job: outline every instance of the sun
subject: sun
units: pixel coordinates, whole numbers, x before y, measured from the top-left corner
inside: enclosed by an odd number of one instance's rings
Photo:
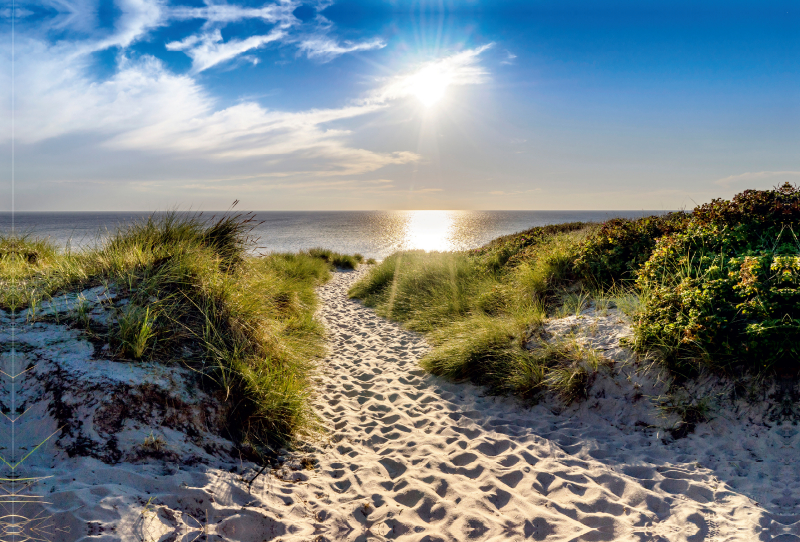
[[[411,93],[417,97],[426,107],[430,107],[439,101],[444,95],[450,81],[448,76],[441,73],[437,73],[434,66],[429,66],[416,74],[412,77],[409,85]]]

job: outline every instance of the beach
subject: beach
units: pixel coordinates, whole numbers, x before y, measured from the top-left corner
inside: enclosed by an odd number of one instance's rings
[[[33,443],[57,428],[53,375],[68,367],[84,385],[62,384],[82,415],[82,431],[99,444],[109,432],[116,435],[116,459],[100,456],[105,448],[84,443],[87,453],[66,453],[74,433],[56,435],[27,465],[26,475],[53,477],[39,482],[48,499],[40,505],[52,518],[57,540],[190,540],[205,533],[209,540],[353,541],[358,540],[658,540],[679,541],[789,540],[798,534],[798,479],[791,460],[798,446],[796,429],[789,424],[765,424],[767,412],[723,412],[684,439],[665,438],[665,432],[635,424],[649,409],[625,409],[628,378],[610,377],[594,382],[589,400],[566,408],[553,401],[529,407],[511,398],[490,397],[478,386],[447,381],[423,372],[416,363],[429,348],[423,337],[381,317],[346,295],[350,285],[370,267],[338,273],[318,290],[322,301],[318,316],[325,324],[329,353],[319,365],[314,400],[326,432],[291,451],[283,451],[280,462],[248,483],[262,469],[251,461],[231,459],[232,444],[211,434],[197,436],[186,424],[164,428],[164,415],[123,415],[115,432],[103,425],[97,410],[118,398],[123,383],[133,406],[144,390],[161,389],[164,396],[202,405],[202,394],[186,398],[186,373],[169,366],[155,372],[138,363],[109,373],[101,353],[73,332],[52,323],[17,325],[17,348],[39,363],[20,380],[21,397],[27,397],[36,412],[17,430]],[[165,436],[161,456],[143,445],[154,432]],[[192,446],[199,441],[218,443],[214,448]]]

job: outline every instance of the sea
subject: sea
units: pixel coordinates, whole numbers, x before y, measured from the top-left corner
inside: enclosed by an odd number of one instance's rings
[[[293,252],[319,247],[350,254],[357,253],[380,260],[399,250],[459,251],[478,247],[497,237],[539,226],[570,222],[602,222],[616,217],[635,218],[656,214],[663,214],[668,211],[530,211],[417,210],[413,211],[260,211],[252,213],[254,220],[252,234],[256,241],[252,248],[255,253]],[[7,236],[13,230],[16,235],[47,238],[65,250],[82,250],[96,245],[119,229],[153,215],[157,217],[163,213],[139,212],[17,212],[0,214],[0,232]],[[224,213],[205,212],[198,217],[203,220],[219,219]]]

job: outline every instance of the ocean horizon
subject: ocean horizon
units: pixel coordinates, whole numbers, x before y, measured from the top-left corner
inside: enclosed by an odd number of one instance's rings
[[[621,211],[607,210],[585,211],[481,211],[451,210],[447,211],[252,211],[255,226],[252,233],[257,240],[253,250],[260,253],[277,252],[292,252],[321,247],[344,253],[360,253],[367,257],[381,259],[399,250],[455,251],[476,248],[497,237],[539,226],[569,222],[602,222],[616,217],[633,218],[669,212],[661,210]],[[83,211],[61,212],[26,212],[0,212],[0,232],[7,236],[13,230],[18,235],[46,238],[63,249],[77,250],[95,245],[117,229],[153,215],[162,216],[168,212],[91,212]],[[180,214],[199,215],[204,219],[219,217],[232,211],[209,211],[203,212],[181,211]]]

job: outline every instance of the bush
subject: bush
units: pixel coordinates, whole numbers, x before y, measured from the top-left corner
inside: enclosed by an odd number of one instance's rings
[[[581,246],[574,264],[574,272],[598,286],[606,287],[628,280],[633,281],[638,270],[649,258],[659,238],[685,229],[690,215],[681,212],[658,216],[649,216],[634,220],[618,218],[607,221],[595,230],[591,234]]]
[[[637,340],[642,347],[660,347],[673,368],[686,372],[697,371],[704,366],[726,371],[783,372],[797,373],[800,369],[800,248],[795,231],[800,223],[800,192],[789,184],[775,190],[742,192],[730,201],[717,200],[697,208],[685,230],[662,238],[658,241],[651,257],[638,273],[637,285],[649,295],[637,329]]]
[[[557,234],[573,232],[589,228],[592,224],[580,222],[573,222],[532,228],[519,233],[503,236],[495,239],[481,247],[470,251],[471,255],[483,265],[487,270],[496,271],[513,268],[535,255],[538,246],[549,241]]]

